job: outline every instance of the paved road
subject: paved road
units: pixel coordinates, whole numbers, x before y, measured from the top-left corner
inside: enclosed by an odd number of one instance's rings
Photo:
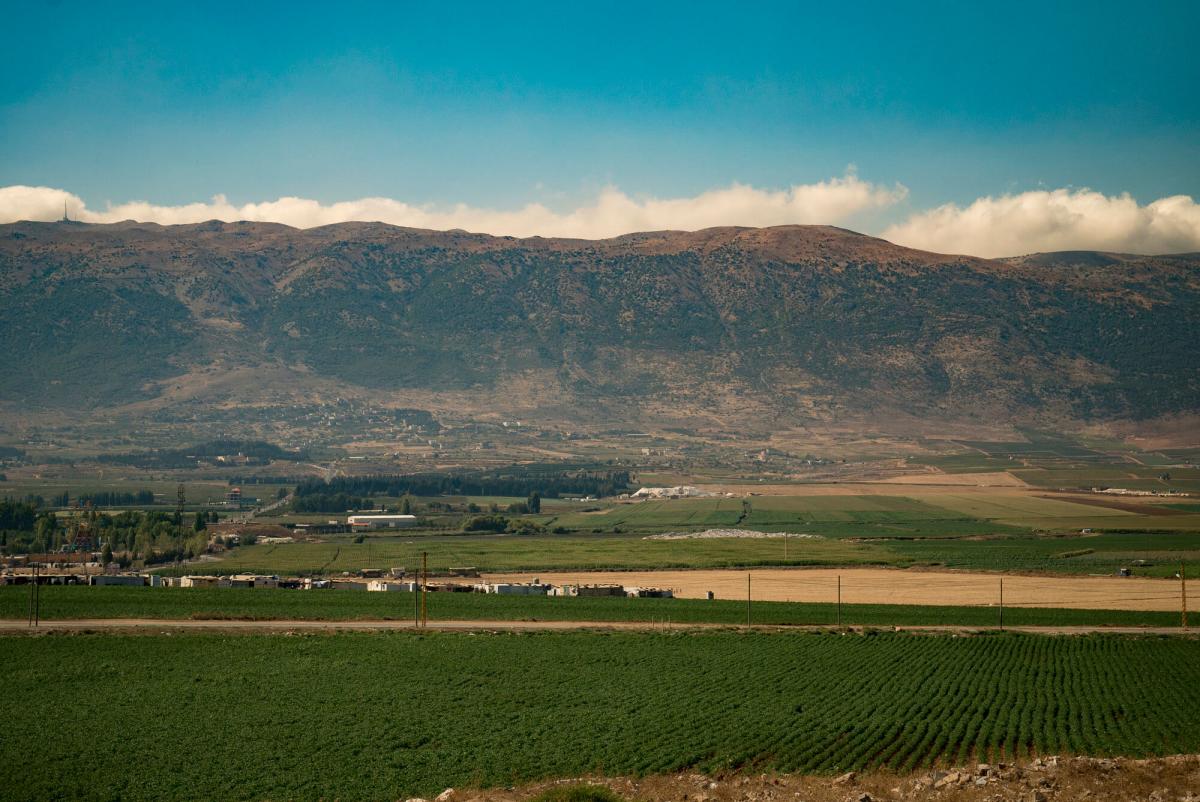
[[[356,620],[334,621],[300,620],[125,619],[89,619],[43,620],[36,629],[40,631],[143,631],[147,630],[256,632],[303,631],[377,631],[414,629],[411,620]],[[442,631],[574,631],[598,630],[651,631],[702,629],[740,629],[730,624],[702,623],[554,621],[440,620],[429,622],[427,629]],[[1006,631],[1040,634],[1077,635],[1096,633],[1170,635],[1196,635],[1198,630],[1162,627],[1019,626],[1006,627]],[[967,633],[989,631],[991,628],[945,625],[873,627],[867,629],[938,633]],[[812,625],[808,626],[755,626],[759,631],[830,631],[836,627]],[[0,633],[28,632],[33,630],[24,619],[0,620]],[[845,627],[850,631],[861,631],[863,627]]]

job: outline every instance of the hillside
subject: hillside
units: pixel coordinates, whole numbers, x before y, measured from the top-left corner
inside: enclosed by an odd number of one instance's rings
[[[1086,421],[1148,418],[1200,409],[1200,254],[1154,257],[1072,252],[992,260],[924,253],[837,228],[796,226],[633,234],[603,241],[522,239],[356,223],[301,230],[273,224],[216,222],[179,226],[21,222],[0,227],[0,402],[6,415],[53,410],[253,404],[282,410],[304,398],[356,395],[384,405],[437,406],[624,423],[700,410],[737,420],[829,420],[840,415],[900,413],[945,419]]]

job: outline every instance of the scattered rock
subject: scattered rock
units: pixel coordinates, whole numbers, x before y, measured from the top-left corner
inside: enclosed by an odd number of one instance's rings
[[[839,776],[832,781],[834,785],[845,785],[850,783],[856,778],[856,772],[851,771]]]
[[[456,796],[456,791],[452,788],[447,788],[435,798],[435,802],[451,802]]]
[[[945,774],[939,779],[935,781],[933,786],[936,790],[959,784],[963,778],[960,772],[954,771]]]

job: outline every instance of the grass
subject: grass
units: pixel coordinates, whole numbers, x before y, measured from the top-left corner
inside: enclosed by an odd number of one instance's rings
[[[529,537],[505,536],[435,536],[371,538],[359,545],[347,539],[318,543],[296,543],[242,547],[221,561],[184,569],[178,572],[231,573],[246,571],[288,574],[338,573],[372,567],[413,567],[427,551],[431,567],[444,568],[468,566],[491,570],[521,570],[689,567],[719,567],[780,564],[783,560],[783,539],[753,540],[652,541],[638,536],[580,536]],[[889,557],[880,546],[832,540],[791,540],[788,565],[880,564]]]
[[[1200,746],[1200,645],[1193,639],[995,635],[964,638],[886,634],[863,636],[799,633],[576,633],[495,635],[402,632],[363,634],[8,637],[0,650],[0,709],[11,737],[0,740],[0,799],[364,799],[430,797],[446,787],[494,786],[586,774],[638,775],[689,770],[838,772],[879,766],[900,769],[1055,753],[1138,756],[1196,752]]]
[[[1036,468],[1025,470],[1013,470],[1014,474],[1031,485],[1050,488],[1069,487],[1089,487],[1098,486],[1145,490],[1195,492],[1200,491],[1200,469],[1189,468],[1142,466],[1124,464],[1117,466],[1079,466]],[[1157,477],[1164,472],[1170,475],[1170,480],[1162,480]]]
[[[55,586],[42,588],[41,613],[43,620],[141,618],[184,619],[311,620],[411,620],[414,606],[413,594],[338,590],[308,591],[267,589],[163,588]],[[746,602],[730,600],[522,597],[459,593],[435,593],[425,596],[429,615],[432,620],[567,621],[745,624]],[[989,628],[999,623],[997,608],[985,606],[938,606],[842,604],[841,621],[845,625],[880,626],[955,625]],[[1012,626],[1178,626],[1178,613],[1036,608],[1005,608],[1005,623]],[[833,625],[839,620],[836,603],[752,602],[752,622],[761,625]],[[0,618],[23,620],[28,616],[28,590],[23,587],[0,587]]]
[[[1020,461],[1003,457],[992,457],[976,453],[958,454],[910,458],[910,462],[914,464],[933,466],[947,473],[955,474],[960,473],[984,473],[1005,472],[1023,465]]]
[[[994,534],[978,538],[976,530],[954,532],[950,527],[919,535],[892,523],[872,526],[841,524],[867,540],[790,538],[785,559],[783,539],[645,540],[642,535],[538,536],[385,536],[357,544],[346,538],[316,543],[307,542],[241,547],[220,561],[166,570],[165,574],[252,572],[287,575],[336,574],[368,568],[412,567],[418,564],[422,550],[428,553],[430,567],[436,570],[468,566],[488,571],[597,570],[779,566],[944,566],[962,569],[1080,574],[1113,573],[1141,558],[1156,565],[1134,568],[1135,575],[1172,576],[1182,560],[1192,575],[1200,578],[1200,531],[1102,531],[1086,536],[1044,536],[999,526]],[[1062,557],[1067,552],[1089,551],[1077,557]],[[1154,519],[1170,523],[1173,516]]]
[[[606,787],[589,785],[573,785],[548,789],[534,798],[533,802],[623,802],[623,798]]]

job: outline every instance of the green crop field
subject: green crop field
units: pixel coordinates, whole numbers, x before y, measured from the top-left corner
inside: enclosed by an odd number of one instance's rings
[[[415,567],[424,551],[433,570],[470,566],[486,571],[530,571],[577,569],[715,568],[769,566],[943,566],[974,570],[1113,574],[1120,568],[1132,568],[1137,575],[1172,576],[1183,560],[1192,576],[1200,576],[1200,531],[1159,531],[1099,532],[1086,536],[1038,536],[1029,532],[998,527],[998,533],[988,537],[932,535],[912,536],[888,524],[856,530],[863,541],[834,538],[789,538],[786,558],[783,538],[755,539],[649,540],[640,535],[540,536],[386,536],[355,543],[346,537],[319,543],[303,542],[252,546],[237,548],[220,560],[162,571],[175,574],[252,572],[287,575],[336,574],[370,568]],[[1141,559],[1154,564],[1139,566],[1132,561]]]
[[[306,591],[274,589],[260,589],[49,586],[41,589],[41,616],[42,620],[123,618],[281,620],[411,620],[415,601],[412,593],[382,593],[341,590]],[[468,593],[430,593],[425,597],[430,620],[648,622],[674,625],[700,623],[744,625],[747,616],[745,601],[722,600],[595,598],[491,595]],[[989,628],[999,624],[997,610],[989,606],[935,606],[842,604],[841,621],[846,626],[930,626],[952,625]],[[1180,624],[1179,613],[1041,608],[1005,608],[1004,619],[1008,626],[1133,626],[1172,627]],[[836,603],[752,602],[752,623],[773,626],[828,626],[839,621]],[[0,619],[25,620],[28,614],[29,589],[19,586],[0,587]]]
[[[690,633],[427,634],[242,635],[7,637],[0,651],[1,710],[9,736],[0,741],[0,799],[387,799],[434,795],[446,787],[492,786],[589,773],[635,775],[696,769],[707,772],[776,770],[826,773],[880,766],[899,769],[1056,753],[1138,756],[1196,752],[1200,747],[1200,643],[1193,639],[995,635],[959,638],[896,634]]]
[[[742,500],[733,498],[698,498],[694,499],[651,500],[605,507],[595,512],[578,512],[565,514],[555,519],[554,523],[559,526],[586,531],[593,529],[611,531],[614,527],[642,531],[652,531],[674,528],[689,529],[732,526],[740,520],[743,509]]]
[[[972,516],[966,513],[900,495],[841,495],[837,496],[759,496],[748,498],[715,498],[658,500],[608,506],[593,512],[576,512],[543,518],[545,523],[575,531],[600,533],[684,531],[737,527],[773,532],[784,531],[819,535],[830,538],[865,537],[937,537],[1021,532],[1021,528]]]
[[[1049,498],[1019,489],[998,488],[986,493],[949,489],[917,499],[902,493],[865,495],[757,496],[746,498],[713,498],[662,500],[603,506],[592,512],[574,511],[540,517],[544,523],[583,533],[643,533],[736,527],[814,534],[829,538],[942,537],[1027,533],[1031,530],[1078,531],[1085,528],[1098,529],[1200,531],[1200,516],[1183,509],[1171,509],[1165,514],[1146,514],[1063,498]]]
[[[1112,466],[1090,466],[1037,468],[1012,471],[1015,475],[1032,485],[1051,488],[1066,487],[1120,487],[1129,489],[1186,492],[1200,492],[1200,468],[1189,468],[1142,466],[1123,464]],[[1170,479],[1157,478],[1164,473],[1169,474]]]
[[[241,547],[224,559],[175,572],[234,573],[246,571],[289,574],[337,573],[367,568],[412,567],[419,563],[421,552],[428,552],[430,564],[440,569],[467,566],[490,570],[546,570],[554,568],[608,569],[613,568],[709,567],[783,564],[783,540],[722,539],[693,541],[647,540],[639,535],[600,536],[429,536],[368,538],[363,544],[341,539],[318,543],[292,543]],[[889,556],[880,546],[835,540],[791,540],[787,565],[847,565],[882,564]]]
[[[978,453],[973,453],[910,458],[909,462],[918,465],[928,465],[938,468],[947,473],[981,473],[1004,472],[1023,465],[1021,461],[1004,457],[992,457]]]

